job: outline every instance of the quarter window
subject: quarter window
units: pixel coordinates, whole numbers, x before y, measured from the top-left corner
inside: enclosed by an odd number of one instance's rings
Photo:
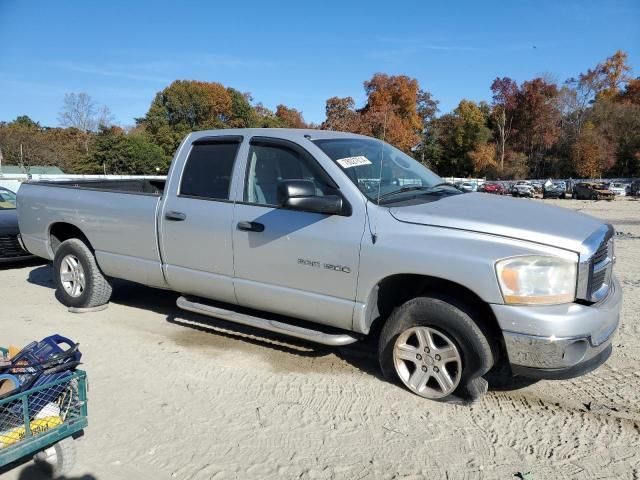
[[[229,193],[233,166],[239,146],[239,142],[217,142],[213,143],[197,143],[193,145],[184,169],[180,190],[181,195],[223,200],[229,199]]]

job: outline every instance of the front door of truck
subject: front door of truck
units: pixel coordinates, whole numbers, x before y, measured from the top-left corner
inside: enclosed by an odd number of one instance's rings
[[[310,154],[296,143],[270,138],[254,138],[250,143],[244,184],[243,201],[236,203],[233,235],[236,296],[240,305],[296,317],[342,328],[351,328],[357,281],[360,245],[364,229],[364,218],[359,216],[329,215],[284,209],[277,207],[277,187],[280,180],[301,179],[314,181],[318,195],[336,194],[336,185]]]
[[[217,137],[206,137],[193,142],[189,151],[184,153],[186,157],[181,177],[178,172],[172,172],[160,218],[160,235],[165,274],[172,290],[236,304],[233,283],[232,226],[234,205],[230,198],[234,166],[242,138],[237,136]]]

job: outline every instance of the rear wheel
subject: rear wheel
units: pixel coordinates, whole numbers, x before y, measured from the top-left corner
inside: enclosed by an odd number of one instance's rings
[[[379,359],[382,371],[387,379],[401,383],[412,392],[423,397],[433,399],[448,399],[454,397],[466,397],[473,384],[493,366],[494,357],[487,337],[466,311],[447,298],[446,297],[418,297],[407,302],[394,311],[382,329],[379,345]]]
[[[60,244],[56,251],[54,259],[54,279],[57,289],[57,297],[65,306],[77,308],[88,308],[100,306],[108,303],[112,292],[112,288],[109,282],[99,269],[94,255],[84,242],[78,239],[69,239]]]

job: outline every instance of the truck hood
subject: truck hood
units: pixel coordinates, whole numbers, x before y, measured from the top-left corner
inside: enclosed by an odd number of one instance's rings
[[[415,205],[391,207],[390,212],[395,219],[402,222],[465,230],[513,238],[557,247],[577,252],[581,251],[580,244],[602,226],[602,222],[592,217],[563,208],[542,204],[537,201],[498,196],[480,193],[470,193],[444,197],[436,201]]]

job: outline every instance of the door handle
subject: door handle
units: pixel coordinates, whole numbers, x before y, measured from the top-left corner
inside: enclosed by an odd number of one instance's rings
[[[238,230],[244,231],[257,232],[263,232],[265,228],[264,224],[256,222],[244,221],[240,221],[237,225]]]
[[[185,213],[174,211],[169,211],[165,213],[165,217],[167,220],[176,221],[182,221],[186,220],[187,217]]]

